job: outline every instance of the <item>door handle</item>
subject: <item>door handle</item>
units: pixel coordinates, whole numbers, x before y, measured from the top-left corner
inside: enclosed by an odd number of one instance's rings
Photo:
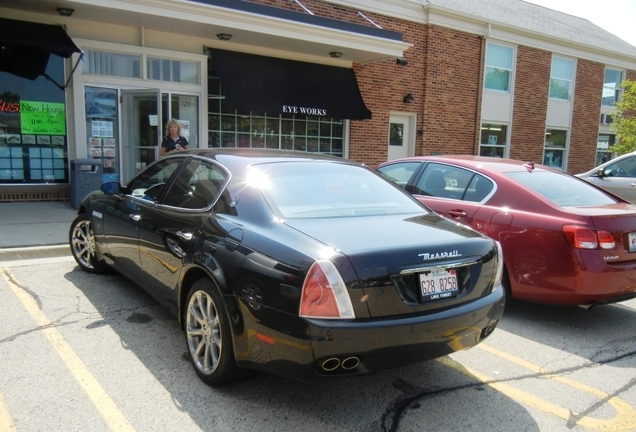
[[[467,213],[465,211],[461,210],[449,210],[448,213],[452,218],[457,218],[466,217],[467,215]]]
[[[176,233],[179,238],[185,241],[189,241],[192,240],[193,236],[193,234],[188,232],[177,231],[177,233]]]
[[[636,183],[630,183],[630,186],[635,187],[636,187]]]
[[[134,221],[138,222],[139,221],[142,219],[140,215],[138,214],[130,214],[129,217],[131,219]]]

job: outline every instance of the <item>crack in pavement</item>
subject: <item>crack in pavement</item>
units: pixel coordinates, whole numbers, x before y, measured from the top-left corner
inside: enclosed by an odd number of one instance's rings
[[[485,385],[515,382],[527,379],[548,377],[597,367],[613,363],[628,357],[636,356],[636,350],[606,359],[587,363],[580,366],[570,367],[557,370],[526,374],[516,377],[497,380],[489,380],[432,390],[417,391],[418,386],[397,378],[394,382],[394,387],[404,392],[404,396],[399,396],[382,414],[380,423],[382,432],[394,432],[398,430],[401,419],[413,402],[429,397],[461,390],[473,388],[478,390]],[[578,421],[603,405],[610,399],[636,385],[635,377],[624,386],[578,415],[571,414],[570,419],[566,422],[569,428],[573,427]],[[413,389],[416,393],[408,396],[408,389]]]

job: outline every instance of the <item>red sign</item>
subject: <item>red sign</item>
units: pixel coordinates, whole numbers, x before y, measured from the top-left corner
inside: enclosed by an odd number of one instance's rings
[[[13,113],[19,113],[20,111],[20,106],[19,102],[8,102],[1,100],[0,101],[0,112]]]

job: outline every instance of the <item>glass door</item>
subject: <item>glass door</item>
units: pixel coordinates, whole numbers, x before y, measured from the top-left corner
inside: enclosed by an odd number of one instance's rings
[[[122,146],[126,156],[124,160],[124,184],[149,164],[158,158],[162,136],[161,123],[162,125],[161,98],[160,89],[147,89],[143,90],[122,90]]]
[[[200,148],[199,139],[199,96],[164,92],[162,95],[162,113],[164,117],[162,124],[164,128],[170,119],[174,119],[180,124],[181,128],[180,135],[186,139],[189,145],[189,149]],[[166,132],[164,129],[164,136]]]

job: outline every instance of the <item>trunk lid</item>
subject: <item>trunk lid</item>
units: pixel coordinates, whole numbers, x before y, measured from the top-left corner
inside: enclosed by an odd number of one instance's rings
[[[434,213],[416,216],[388,215],[332,219],[294,219],[284,221],[287,225],[346,255],[356,274],[357,281],[346,280],[350,289],[362,289],[371,316],[385,316],[443,309],[487,295],[492,291],[497,265],[496,247],[492,241],[473,230],[445,219]],[[425,275],[424,279],[429,282],[436,276],[454,277],[458,285],[456,291],[435,297],[441,291],[422,293],[421,273]],[[434,283],[441,282],[437,278]]]

